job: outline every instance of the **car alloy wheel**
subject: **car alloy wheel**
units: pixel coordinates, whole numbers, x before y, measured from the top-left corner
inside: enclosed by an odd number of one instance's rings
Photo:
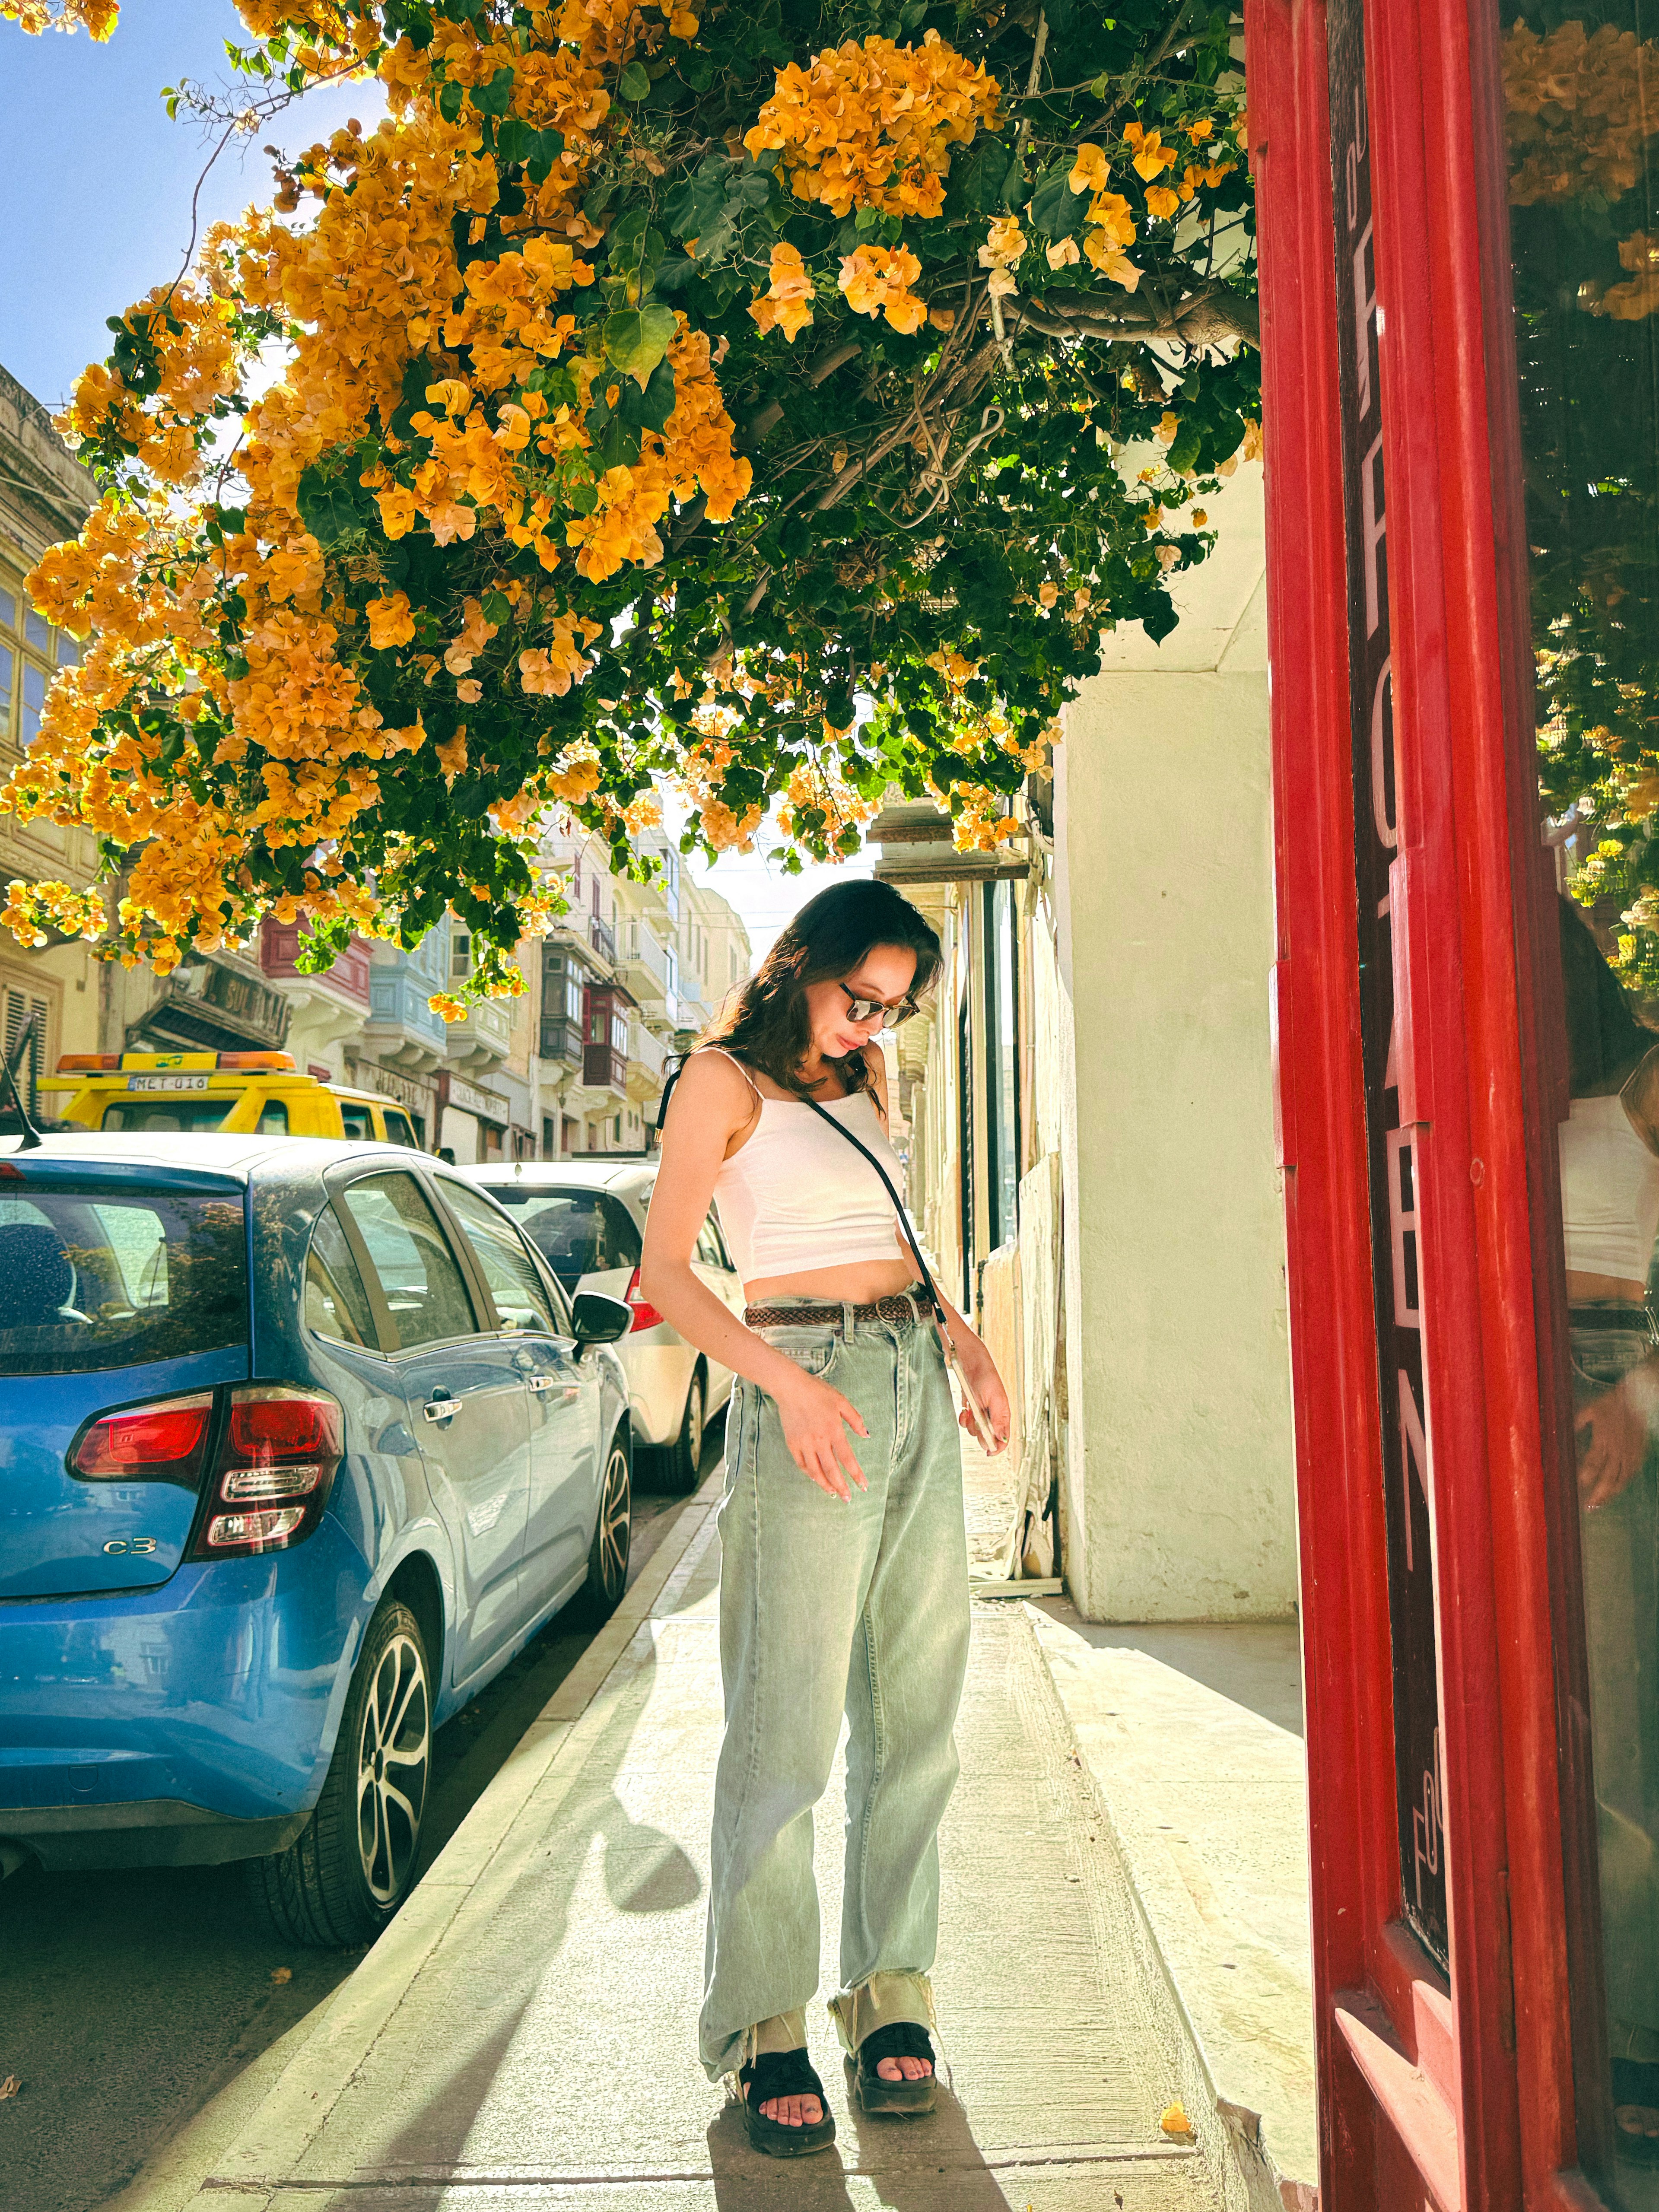
[[[406,1891],[419,1840],[431,1753],[430,1701],[424,1656],[413,1638],[399,1632],[391,1638],[380,1656],[364,1703],[358,1744],[356,1800],[358,1846],[365,1883],[378,1906],[392,1906]]]
[[[627,1452],[620,1439],[613,1442],[606,1469],[596,1540],[599,1589],[607,1612],[620,1601],[626,1583],[631,1539],[631,1480]]]

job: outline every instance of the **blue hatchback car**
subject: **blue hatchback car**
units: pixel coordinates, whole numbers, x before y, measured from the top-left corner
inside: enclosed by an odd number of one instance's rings
[[[611,1344],[632,1320],[618,1300],[567,1296],[509,1217],[476,1186],[412,1151],[281,1137],[57,1135],[0,1158],[0,1836],[53,1869],[249,1862],[254,1887],[289,1939],[331,1945],[372,1938],[406,1895],[416,1863],[434,1728],[472,1697],[558,1608],[574,1599],[597,1620],[614,1608],[626,1583],[631,1504],[628,1386]]]

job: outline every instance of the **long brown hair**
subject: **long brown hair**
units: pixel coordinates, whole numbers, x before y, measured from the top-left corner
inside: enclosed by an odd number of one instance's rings
[[[719,1044],[788,1090],[801,1091],[800,1069],[811,1042],[805,993],[808,985],[848,976],[877,946],[891,945],[913,951],[916,964],[909,996],[918,1000],[934,978],[942,959],[939,938],[923,915],[888,884],[861,878],[833,885],[809,900],[784,927],[759,967],[698,1038],[699,1044]],[[870,1072],[861,1053],[832,1062],[848,1092],[869,1087]]]

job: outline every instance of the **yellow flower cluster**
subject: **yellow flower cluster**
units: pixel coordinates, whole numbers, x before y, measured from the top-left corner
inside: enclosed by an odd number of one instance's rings
[[[107,41],[115,28],[118,15],[118,0],[0,0],[0,21],[15,21],[25,32],[38,33],[52,29],[70,31],[85,27],[95,40]]]
[[[971,142],[979,129],[1000,129],[999,87],[982,65],[974,66],[929,30],[919,48],[875,36],[819,52],[808,69],[792,64],[778,72],[775,93],[743,141],[751,156],[780,149],[795,195],[843,217],[854,208],[871,207],[900,216],[936,217],[941,213],[952,147]]]
[[[1016,289],[1013,272],[1026,249],[1026,239],[1015,216],[1006,215],[993,221],[986,240],[978,250],[979,264],[988,270],[988,291],[993,299],[1008,296]]]
[[[1612,286],[1589,302],[1595,311],[1617,319],[1637,320],[1659,312],[1659,235],[1639,230],[1618,245],[1620,264],[1632,274],[1630,282]]]
[[[1503,64],[1512,204],[1528,205],[1591,195],[1615,200],[1633,187],[1640,170],[1640,147],[1659,124],[1649,96],[1659,67],[1659,41],[1639,42],[1635,33],[1605,25],[1589,34],[1581,21],[1569,21],[1542,39],[1522,21],[1517,21],[1504,38]]]
[[[1018,820],[1006,811],[1007,795],[981,786],[957,785],[964,801],[953,826],[953,843],[962,852],[988,852],[1006,842],[1021,829]]]
[[[49,944],[51,932],[96,942],[106,933],[106,920],[102,900],[97,894],[79,892],[65,883],[55,880],[27,884],[15,878],[9,884],[3,908],[0,908],[0,921],[21,945],[29,949],[40,949]]]
[[[861,245],[842,259],[838,285],[853,311],[872,317],[884,316],[890,325],[905,335],[914,334],[928,318],[927,304],[910,289],[921,274],[921,262],[908,249]]]
[[[751,301],[748,311],[763,334],[781,326],[791,343],[800,330],[813,321],[811,281],[798,246],[781,241],[773,246],[770,253],[768,291]]]

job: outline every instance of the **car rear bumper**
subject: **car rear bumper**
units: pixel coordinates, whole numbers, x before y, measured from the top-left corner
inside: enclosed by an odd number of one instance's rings
[[[314,1534],[292,1552],[184,1567],[156,1589],[82,1598],[0,1601],[0,1842],[14,1841],[50,1866],[208,1863],[278,1850],[302,1824],[322,1785],[367,1606],[368,1567],[337,1521],[326,1513]]]
[[[690,1346],[665,1323],[657,1328],[634,1333],[617,1345],[628,1380],[632,1424],[638,1442],[653,1446],[672,1443],[678,1435],[696,1355]]]
[[[270,1855],[287,1848],[310,1818],[308,1809],[263,1820],[233,1820],[176,1799],[156,1799],[134,1803],[54,1808],[45,1811],[0,1808],[0,1842],[15,1844],[50,1871],[214,1864]]]

